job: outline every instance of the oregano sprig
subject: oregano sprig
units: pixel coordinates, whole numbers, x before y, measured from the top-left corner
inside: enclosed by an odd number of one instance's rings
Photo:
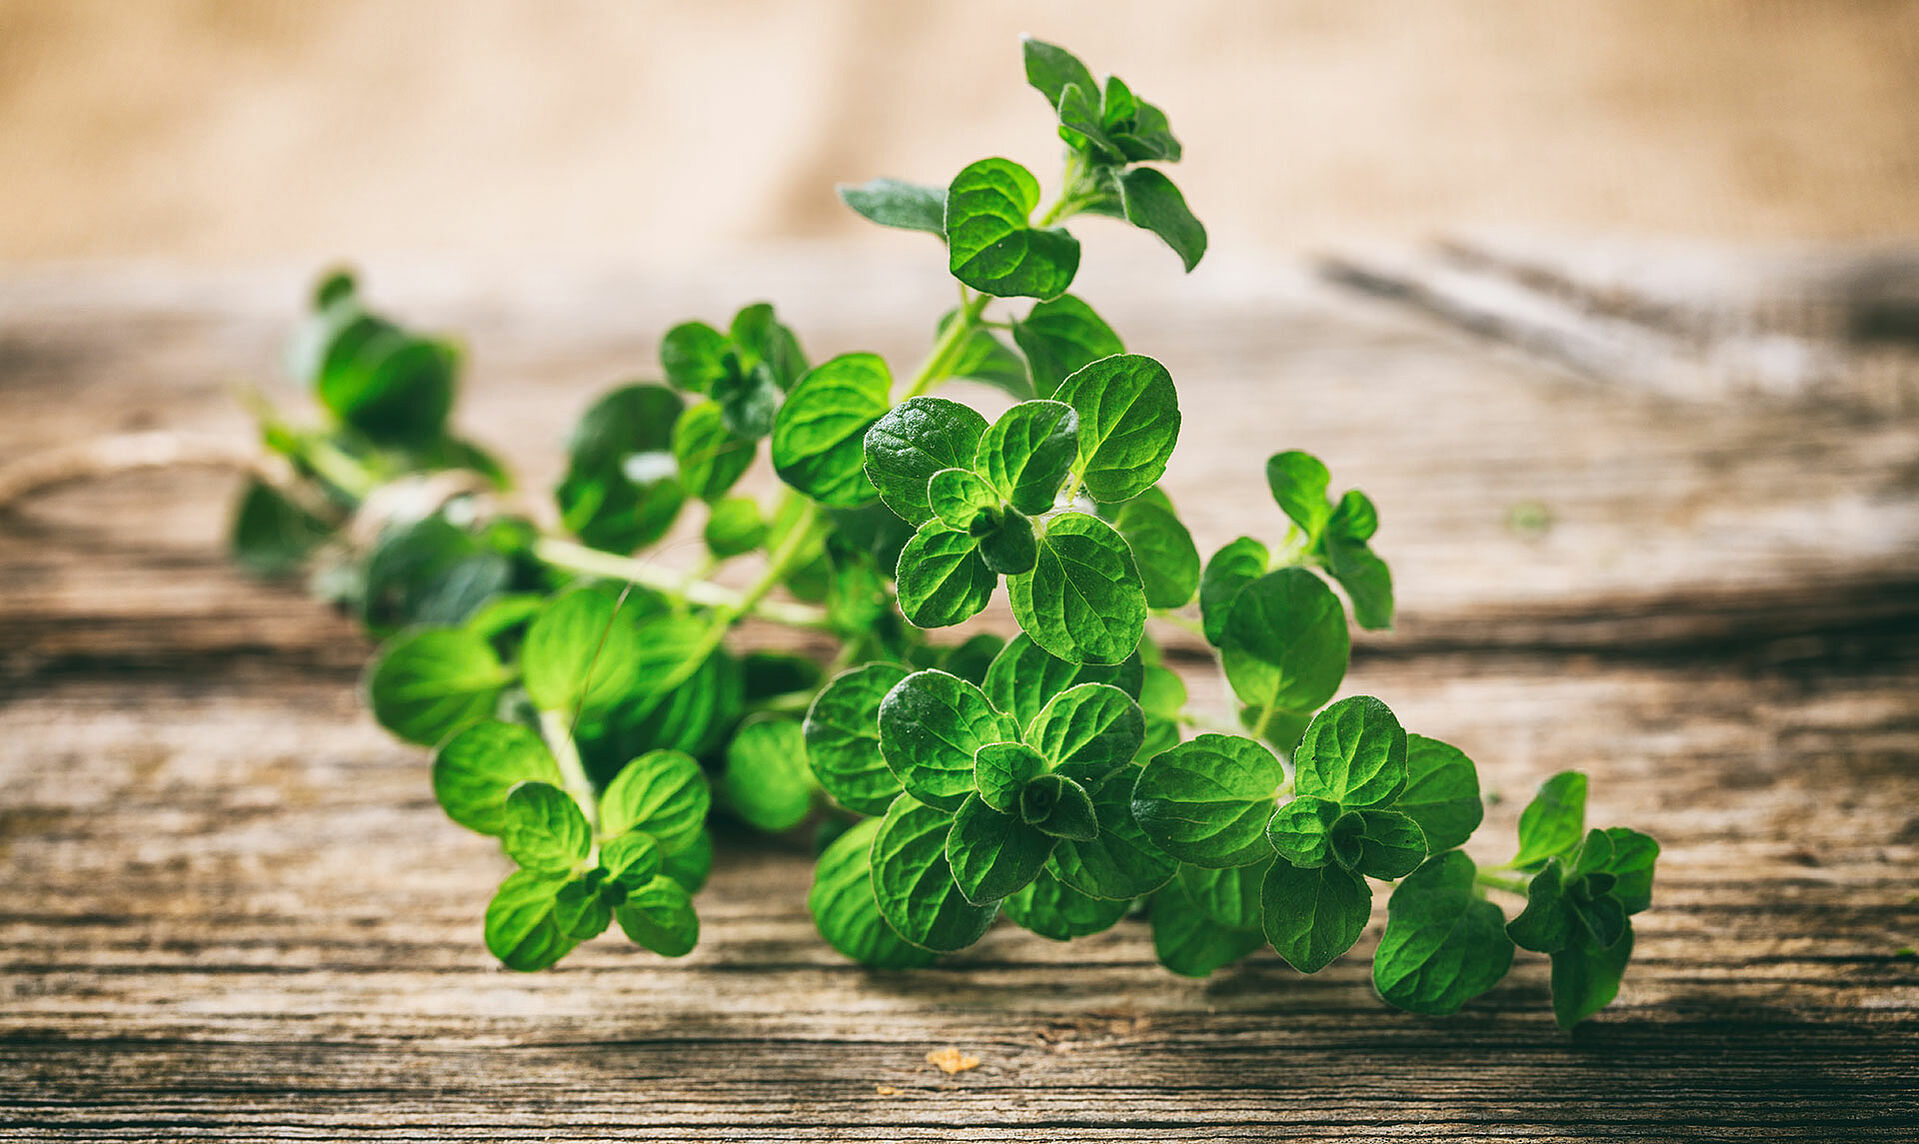
[[[684,956],[698,941],[697,894],[713,861],[713,813],[771,833],[814,825],[820,853],[808,905],[823,937],[844,956],[880,969],[913,969],[976,942],[1000,916],[1053,941],[1085,937],[1143,913],[1162,965],[1202,977],[1267,946],[1300,972],[1315,973],[1356,947],[1387,893],[1372,979],[1386,1002],[1418,1013],[1449,1014],[1499,983],[1520,947],[1549,956],[1555,1017],[1569,1027],[1613,1000],[1633,946],[1632,917],[1649,907],[1657,843],[1628,828],[1587,829],[1585,776],[1554,775],[1522,814],[1513,859],[1485,869],[1464,851],[1485,813],[1475,764],[1457,747],[1407,731],[1379,698],[1342,697],[1352,630],[1391,627],[1394,580],[1373,546],[1380,515],[1363,491],[1334,493],[1327,466],[1299,450],[1268,458],[1269,530],[1202,553],[1161,484],[1184,422],[1175,379],[1074,295],[1084,221],[1105,216],[1154,233],[1193,270],[1207,239],[1166,170],[1183,152],[1163,110],[1058,46],[1026,40],[1027,81],[1044,96],[1065,160],[1051,192],[1020,163],[985,156],[938,185],[879,179],[839,189],[843,202],[873,223],[937,236],[960,303],[930,323],[931,349],[910,372],[864,351],[813,362],[769,303],[746,305],[722,325],[687,320],[662,336],[656,380],[622,384],[588,405],[569,437],[550,513],[529,510],[501,464],[451,429],[461,352],[373,310],[350,274],[327,275],[288,359],[324,412],[309,428],[258,402],[264,447],[286,460],[293,480],[249,483],[234,518],[234,557],[261,574],[308,568],[317,593],[355,612],[383,645],[366,677],[372,714],[402,740],[434,748],[431,786],[450,819],[500,842],[504,875],[480,925],[488,949],[511,969],[540,970],[612,927],[657,955]],[[1160,620],[1216,651],[1244,734],[1210,726],[1148,632]],[[801,628],[837,650],[820,658],[746,649],[730,633],[747,616]],[[945,641],[936,632],[974,618],[1003,590],[1019,632]],[[691,572],[652,562],[646,552],[674,534],[699,535],[706,555]],[[1000,389],[1013,403],[990,419],[944,385],[963,379]],[[783,489],[772,502],[738,491],[763,451]]]

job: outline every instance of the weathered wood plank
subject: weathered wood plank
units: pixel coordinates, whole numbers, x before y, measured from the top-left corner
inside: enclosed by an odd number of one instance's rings
[[[730,839],[702,904],[703,945],[673,964],[602,940],[541,976],[501,971],[478,943],[478,915],[505,860],[432,804],[422,753],[385,739],[361,711],[355,681],[368,649],[349,625],[284,586],[250,584],[222,564],[217,546],[230,480],[203,471],[151,474],[58,490],[0,519],[0,1138],[14,1139],[1135,1139],[1910,1140],[1919,1112],[1919,963],[1896,952],[1919,941],[1919,576],[1919,426],[1832,410],[1696,409],[1566,385],[1461,338],[1249,270],[1170,306],[1134,293],[1094,300],[1191,387],[1172,484],[1204,546],[1280,527],[1256,480],[1267,451],[1306,445],[1380,501],[1406,613],[1398,632],[1363,642],[1346,690],[1384,695],[1413,727],[1460,744],[1499,797],[1474,849],[1501,859],[1532,784],[1566,766],[1592,773],[1595,821],[1633,823],[1663,840],[1660,885],[1620,1002],[1569,1038],[1551,1027],[1543,960],[1523,955],[1511,979],[1454,1020],[1414,1018],[1379,1005],[1365,970],[1384,902],[1357,954],[1308,979],[1266,954],[1202,983],[1164,974],[1141,924],[1063,946],[1008,928],[924,974],[873,974],[843,963],[811,933],[804,840]],[[0,456],[102,430],[243,431],[217,380],[265,368],[277,311],[268,291],[213,282],[196,295],[127,297],[125,279],[0,287]],[[645,334],[686,313],[720,313],[737,267],[575,310],[586,287],[548,282],[496,299],[416,282],[421,309],[476,322],[473,427],[520,426],[508,455],[550,475],[546,448],[591,389],[651,354]],[[865,310],[829,314],[804,269],[756,267],[819,330],[817,351],[870,344],[900,354],[941,297],[848,270]],[[1199,700],[1218,694],[1199,651],[1167,634]],[[922,1059],[947,1044],[980,1057],[981,1067],[949,1078]],[[1506,513],[1523,500],[1547,507],[1550,528],[1514,530]]]

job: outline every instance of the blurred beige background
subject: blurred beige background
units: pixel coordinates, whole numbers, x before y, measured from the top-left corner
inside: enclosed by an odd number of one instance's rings
[[[1919,235],[1919,4],[1895,2],[1314,2],[1234,0],[911,3],[900,0],[706,0],[696,3],[450,0],[0,0],[0,261],[24,262],[133,257],[225,262],[456,252],[513,256],[682,257],[778,238],[882,239],[838,207],[830,185],[884,173],[936,183],[989,152],[1021,159],[1047,179],[1056,167],[1045,105],[1021,80],[1017,33],[1060,40],[1167,108],[1189,151],[1179,179],[1220,246],[1302,248],[1333,235],[1413,236],[1488,224],[1572,233],[1680,234],[1743,241],[1886,238]]]

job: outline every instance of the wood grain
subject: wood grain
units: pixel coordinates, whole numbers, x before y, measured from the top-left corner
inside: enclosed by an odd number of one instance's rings
[[[1266,953],[1199,983],[1164,974],[1139,923],[1064,946],[1001,926],[976,947],[922,974],[869,973],[841,961],[811,932],[804,840],[725,837],[695,954],[671,963],[602,939],[540,976],[501,971],[480,945],[478,915],[505,862],[490,843],[447,822],[430,798],[423,755],[373,728],[357,696],[364,641],[293,587],[244,581],[218,551],[231,480],[184,469],[62,488],[0,518],[0,1137],[8,1139],[1043,1140],[1911,1140],[1919,1120],[1919,961],[1896,952],[1919,941],[1919,424],[1847,409],[1757,403],[1704,408],[1570,382],[1554,369],[1314,286],[1302,272],[1231,265],[1181,291],[1152,265],[1095,304],[1186,386],[1186,436],[1168,481],[1204,546],[1281,527],[1257,479],[1267,452],[1306,446],[1378,500],[1404,610],[1398,632],[1361,641],[1345,691],[1384,696],[1411,726],[1472,753],[1496,802],[1472,849],[1504,859],[1518,808],[1538,780],[1569,766],[1592,774],[1594,820],[1648,829],[1665,845],[1655,899],[1619,1003],[1568,1037],[1551,1025],[1543,959],[1522,954],[1510,979],[1454,1019],[1413,1018],[1377,1002],[1366,969],[1384,909],[1356,952],[1308,979]],[[545,481],[564,425],[596,387],[646,368],[649,332],[766,291],[801,320],[816,354],[869,346],[908,360],[944,290],[916,269],[874,260],[821,271],[773,257],[674,280],[557,276],[482,295],[454,277],[375,267],[374,288],[400,308],[475,333],[468,426]],[[244,435],[222,385],[265,372],[298,279],[72,274],[0,281],[0,457],[134,428]],[[1203,651],[1166,634],[1201,703],[1220,695]],[[948,1077],[923,1058],[950,1044],[982,1065]]]

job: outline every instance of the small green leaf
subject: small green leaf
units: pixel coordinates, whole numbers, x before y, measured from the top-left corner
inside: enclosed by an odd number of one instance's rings
[[[1135,651],[1143,634],[1147,608],[1143,584],[1126,542],[1108,524],[1086,513],[1066,512],[1048,520],[1033,572],[1009,579],[1009,596],[1015,617],[1032,640],[1054,656],[1074,662],[1118,663]]]
[[[623,699],[636,685],[634,663],[640,652],[638,629],[619,612],[619,595],[606,587],[583,587],[552,598],[530,624],[521,651],[522,678],[528,694],[540,709],[559,712],[599,711]]]
[[[1238,736],[1203,734],[1151,759],[1142,770],[1133,793],[1133,815],[1146,835],[1162,850],[1181,861],[1213,868],[1253,864],[1274,853],[1263,829],[1274,811],[1275,792],[1285,776],[1280,761],[1263,744]]]
[[[1128,912],[1131,902],[1111,901],[1085,895],[1061,882],[1047,870],[1042,870],[1032,883],[1004,899],[1001,904],[1006,916],[1021,927],[1052,940],[1065,941],[1110,929]]]
[[[956,176],[947,189],[944,228],[949,247],[949,270],[965,285],[997,297],[1023,296],[1044,299],[1059,296],[1069,287],[1080,263],[1080,247],[1077,239],[1063,229],[1032,229],[1029,219],[1041,196],[1038,182],[1025,167],[1000,157],[973,162]]]
[[[1659,844],[1648,835],[1625,828],[1607,828],[1605,833],[1612,844],[1612,857],[1602,870],[1616,878],[1611,892],[1628,914],[1641,912],[1650,906],[1655,863],[1660,851]]]
[[[1094,839],[1098,833],[1096,812],[1090,796],[1082,785],[1063,775],[1050,773],[1037,777],[1020,792],[1018,812],[1021,821],[1056,839],[1083,841]]]
[[[1317,541],[1333,511],[1328,499],[1329,474],[1324,464],[1309,454],[1298,451],[1288,451],[1271,456],[1266,465],[1267,480],[1274,500],[1285,513],[1305,534],[1309,543]]]
[[[944,188],[919,185],[889,178],[877,178],[862,184],[838,186],[837,193],[842,202],[861,216],[882,226],[927,232],[943,237],[946,193]]]
[[[592,830],[577,804],[567,793],[556,786],[542,781],[521,782],[513,789],[505,803],[505,829],[501,837],[508,855],[524,868],[552,871],[568,871],[587,857],[592,841]]]
[[[1181,864],[1177,877],[1178,883],[1190,901],[1216,923],[1230,929],[1260,933],[1262,926],[1261,900],[1266,872],[1276,858],[1268,858],[1252,865],[1217,869]]]
[[[1548,858],[1569,854],[1580,841],[1584,830],[1587,778],[1582,772],[1568,771],[1554,775],[1541,785],[1537,795],[1521,814],[1518,827],[1519,851],[1511,864],[1514,868],[1525,870],[1538,869]]]
[[[881,823],[876,817],[853,824],[819,856],[807,902],[819,933],[834,949],[850,959],[873,968],[892,969],[917,968],[932,964],[937,955],[902,940],[882,917],[874,896],[870,850]]]
[[[680,484],[686,494],[712,502],[725,495],[751,466],[757,454],[757,442],[727,430],[720,405],[711,401],[701,401],[686,409],[672,425],[671,449],[678,466]]]
[[[368,337],[345,356],[330,353],[316,390],[323,404],[346,423],[375,441],[413,444],[430,441],[442,433],[455,396],[460,352],[450,343],[414,337],[389,325],[376,336]]]
[[[1190,272],[1200,263],[1207,246],[1207,231],[1187,205],[1182,194],[1169,178],[1156,168],[1138,167],[1125,171],[1118,179],[1125,217],[1130,222],[1157,235],[1180,257],[1186,271]]]
[[[1584,942],[1576,942],[1551,956],[1551,990],[1556,1021],[1561,1028],[1569,1030],[1607,1005],[1616,997],[1634,946],[1634,936],[1629,927],[1620,940],[1609,948],[1600,949]]]
[[[1100,111],[1100,94],[1097,88],[1085,88],[1076,82],[1067,85],[1062,91],[1056,108],[1061,139],[1074,149],[1088,154],[1095,162],[1103,164],[1122,164],[1126,157],[1116,143],[1108,137],[1102,125]]]
[[[1012,335],[1027,358],[1034,392],[1041,398],[1051,397],[1067,377],[1094,361],[1124,352],[1124,346],[1117,334],[1083,301],[1070,293],[1034,305],[1025,320],[1014,319]]]
[[[702,830],[686,848],[664,856],[661,872],[684,887],[689,894],[697,893],[703,886],[710,874],[714,858],[714,848],[710,830]]]
[[[1182,976],[1202,978],[1246,956],[1263,944],[1263,934],[1257,930],[1236,930],[1220,925],[1193,901],[1179,882],[1175,880],[1156,893],[1151,901],[1151,919],[1156,957],[1165,968]]]
[[[523,726],[490,720],[468,726],[441,746],[433,762],[432,781],[436,797],[451,819],[482,834],[499,835],[505,831],[509,821],[505,805],[512,790],[522,782],[541,782],[560,785],[563,781],[555,761],[537,734]]]
[[[1053,397],[1072,406],[1078,415],[1078,452],[1072,468],[1094,500],[1107,504],[1131,500],[1158,482],[1175,445],[1181,421],[1175,386],[1168,371],[1156,360],[1137,354],[1119,354],[1092,362],[1064,380]]]
[[[1020,634],[1006,644],[987,669],[983,688],[994,707],[1012,717],[1023,731],[1054,696],[1075,685],[1088,682],[1110,683],[1130,695],[1139,695],[1142,685],[1142,665],[1136,652],[1118,664],[1074,663],[1058,658],[1034,643],[1030,636]]]
[[[686,494],[678,481],[679,464],[672,454],[674,431],[683,408],[680,396],[658,385],[633,385],[610,391],[593,404],[576,424],[568,445],[569,469],[556,493],[565,526],[591,546],[624,553],[657,540],[670,526]]]
[[[518,870],[504,880],[487,908],[484,929],[487,948],[507,967],[524,973],[544,969],[559,961],[576,943],[561,929],[556,916],[556,896],[567,880],[566,875],[533,870]]]
[[[1350,809],[1388,806],[1404,790],[1408,780],[1407,735],[1389,708],[1375,697],[1355,696],[1331,705],[1312,720],[1295,754],[1296,788],[1300,794],[1320,796]]]
[[[1064,48],[1028,37],[1022,37],[1022,49],[1025,71],[1029,84],[1045,96],[1050,107],[1057,107],[1066,86],[1075,84],[1085,91],[1097,91],[1098,87],[1092,74],[1083,62]]]
[[[784,482],[822,504],[847,508],[868,502],[878,493],[865,471],[865,434],[890,408],[891,375],[881,357],[868,353],[850,353],[827,360],[801,378],[783,404],[772,428],[771,450],[774,468]]]
[[[360,614],[370,631],[381,636],[411,624],[459,626],[486,602],[509,587],[515,570],[511,558],[486,546],[481,540],[437,513],[416,521],[384,529],[366,562]]]
[[[1352,489],[1344,493],[1333,511],[1326,528],[1328,534],[1342,540],[1360,543],[1367,541],[1376,533],[1378,526],[1377,510],[1372,501],[1360,490]]]
[[[723,559],[741,555],[759,548],[767,538],[768,526],[761,516],[757,502],[748,497],[728,497],[714,504],[703,531],[703,538],[713,556]]]
[[[806,716],[803,733],[808,761],[821,786],[844,807],[859,814],[882,815],[903,788],[887,764],[880,747],[879,715],[882,699],[909,673],[890,663],[873,663],[838,676],[817,695]]]
[[[1276,715],[1304,716],[1329,700],[1343,679],[1349,653],[1349,638],[1344,609],[1323,580],[1303,568],[1289,567],[1264,575],[1241,590],[1233,602],[1221,637],[1222,665],[1238,699],[1270,721]]]
[[[651,835],[668,856],[694,844],[704,825],[712,797],[698,763],[680,751],[655,750],[630,761],[602,792],[600,810],[601,830],[612,837],[637,829]]]
[[[709,393],[715,383],[729,372],[724,357],[728,349],[728,340],[725,334],[702,322],[693,321],[676,326],[667,332],[662,341],[659,353],[662,369],[667,379],[675,388],[696,393]]]
[[[999,579],[981,557],[979,541],[967,532],[953,530],[937,519],[925,522],[901,552],[896,577],[899,607],[908,620],[920,628],[947,627],[969,618],[985,608]]]
[[[1006,742],[985,744],[975,753],[975,781],[978,794],[990,808],[1006,814],[1017,813],[1020,803],[1020,792],[1028,783],[1047,772],[1046,759],[1037,751],[1023,743]]]
[[[614,911],[614,916],[629,939],[662,956],[679,957],[689,953],[698,944],[699,922],[688,891],[674,879],[661,874],[628,896],[624,904]]]
[[[1362,877],[1335,864],[1305,870],[1285,862],[1276,862],[1269,871],[1262,889],[1263,928],[1268,941],[1286,961],[1301,972],[1315,973],[1352,947],[1362,933],[1370,915],[1371,889]]]
[[[1086,895],[1102,899],[1129,900],[1154,892],[1174,876],[1178,864],[1148,839],[1132,814],[1132,797],[1141,767],[1128,766],[1091,792],[1098,826],[1098,836],[1086,841],[1061,840],[1048,866],[1062,883]]]
[[[332,531],[327,524],[271,486],[257,479],[249,482],[239,502],[230,531],[229,551],[234,561],[251,574],[264,577],[280,575],[296,570],[306,558]]]
[[[771,304],[762,302],[743,307],[733,318],[728,335],[743,369],[749,370],[762,365],[766,366],[774,383],[780,391],[790,391],[808,369],[807,360],[792,330],[778,321]]]
[[[1572,940],[1575,921],[1564,897],[1564,869],[1558,860],[1549,860],[1527,885],[1527,905],[1507,927],[1509,935],[1521,947],[1538,952],[1553,953],[1567,947]]]
[[[916,527],[933,518],[927,487],[933,475],[943,469],[970,468],[987,424],[983,416],[965,405],[941,397],[912,397],[887,412],[866,431],[863,440],[865,472],[889,509]]]
[[[728,805],[750,825],[762,831],[775,832],[791,829],[805,819],[812,810],[814,783],[807,768],[805,744],[799,723],[789,719],[773,719],[747,723],[739,729],[727,749],[719,788]]]
[[[1198,589],[1204,636],[1215,647],[1222,646],[1230,608],[1243,589],[1266,574],[1270,561],[1270,553],[1264,544],[1254,538],[1240,537],[1220,548],[1206,564]]]
[[[1019,729],[994,709],[979,688],[955,676],[936,670],[925,670],[906,676],[884,696],[877,715],[882,755],[907,792],[920,801],[950,815],[975,791],[974,755],[988,743],[1017,741]]]
[[[1002,575],[1014,576],[1029,573],[1037,566],[1038,544],[1031,521],[1014,509],[1001,512],[988,511],[975,518],[971,531],[978,539],[980,558],[990,571]]]
[[[491,715],[511,677],[485,636],[468,629],[419,628],[388,641],[368,672],[367,689],[373,713],[382,726],[406,741],[430,747],[461,728]]]
[[[1125,503],[1114,517],[1115,526],[1127,543],[1142,575],[1148,607],[1166,609],[1182,607],[1192,600],[1200,582],[1201,566],[1199,554],[1189,531],[1172,511],[1141,497]]]
[[[642,832],[630,832],[610,839],[602,845],[598,864],[605,873],[606,883],[619,885],[629,893],[645,885],[664,870],[663,857],[656,841],[649,835]]]
[[[1053,509],[1057,492],[1075,458],[1078,445],[1078,415],[1071,406],[1059,401],[1038,400],[1022,402],[1011,407],[982,435],[973,465],[999,497],[1023,513],[1036,515]]]
[[[921,803],[909,795],[901,795],[887,811],[873,839],[870,857],[873,892],[880,914],[897,935],[919,948],[946,953],[969,946],[985,934],[998,908],[969,903],[955,883],[946,854],[948,836],[953,824],[952,816]]]
[[[995,903],[1031,882],[1045,865],[1055,845],[1054,838],[1016,816],[993,810],[975,793],[966,798],[954,817],[945,852],[954,880],[967,901],[980,905]]]
[[[1400,883],[1388,901],[1388,922],[1373,962],[1373,983],[1384,1000],[1403,1009],[1428,1015],[1449,1015],[1497,984],[1510,968],[1514,951],[1499,907],[1477,895],[1474,883],[1476,866],[1464,853],[1453,851],[1436,855]]]
[[[781,393],[778,379],[771,366],[763,363],[748,370],[728,373],[715,381],[710,391],[713,399],[720,407],[722,424],[727,431],[739,437],[755,441],[772,431],[781,403]]]
[[[968,533],[981,513],[996,514],[1000,504],[1000,497],[984,479],[969,470],[955,468],[938,471],[930,478],[928,486],[928,501],[935,517],[949,529]]]
[[[1435,854],[1463,845],[1481,823],[1484,811],[1476,770],[1471,760],[1459,749],[1441,741],[1416,734],[1407,735],[1408,783],[1391,808],[1411,816],[1420,826]]]
[[[1144,740],[1144,717],[1138,704],[1120,688],[1104,683],[1081,683],[1054,696],[1028,726],[1026,738],[1046,759],[1049,769],[1090,787],[1097,787],[1135,758]]]
[[[555,920],[564,934],[574,941],[588,940],[604,932],[612,918],[612,909],[599,892],[597,870],[586,874],[573,876],[555,894]]]
[[[1346,811],[1335,823],[1331,835],[1333,857],[1341,865],[1362,875],[1389,881],[1406,876],[1423,862],[1428,852],[1425,838],[1417,824],[1408,816],[1395,810],[1366,810]]]
[[[1332,832],[1343,811],[1337,802],[1313,796],[1300,796],[1292,799],[1279,807],[1267,825],[1268,838],[1274,848],[1287,862],[1302,868],[1317,868],[1333,860]]]
[[[1364,544],[1330,538],[1325,542],[1331,573],[1352,600],[1356,622],[1366,630],[1383,630],[1393,626],[1394,602],[1391,575],[1387,565]]]

